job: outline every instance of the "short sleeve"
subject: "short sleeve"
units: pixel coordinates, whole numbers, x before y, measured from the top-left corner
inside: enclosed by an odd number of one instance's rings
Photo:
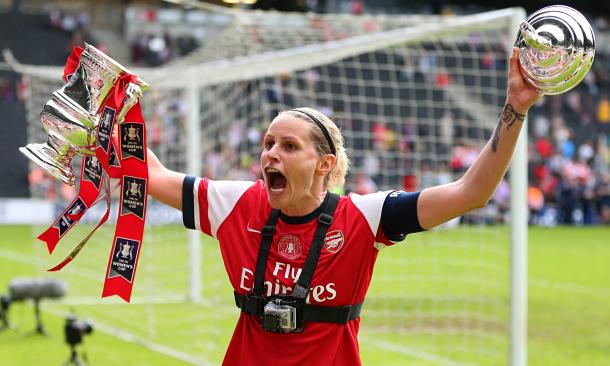
[[[424,231],[419,222],[417,210],[417,204],[420,192],[414,192],[394,191],[386,196],[383,206],[381,216],[381,228],[384,236],[393,242],[398,242],[403,241],[408,234]]]
[[[244,181],[215,181],[204,178],[198,178],[191,176],[186,176],[183,182],[183,190],[182,194],[183,202],[183,222],[185,227],[201,231],[215,238],[220,226],[231,212],[240,198],[255,183]]]

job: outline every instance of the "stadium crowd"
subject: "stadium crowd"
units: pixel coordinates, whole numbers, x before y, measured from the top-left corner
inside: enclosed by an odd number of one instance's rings
[[[548,226],[560,224],[588,225],[593,224],[610,224],[610,74],[610,56],[607,51],[598,51],[593,68],[581,85],[566,94],[542,98],[538,104],[531,109],[529,114],[528,165],[529,175],[528,202],[530,210],[530,223]],[[474,146],[456,146],[452,153],[451,167],[455,170],[462,170],[469,166],[478,152]],[[495,209],[500,220],[504,220],[508,208],[510,191],[505,180],[499,187],[490,205],[491,209]]]
[[[135,65],[150,66],[158,66],[168,62],[178,57],[186,55],[196,49],[200,46],[199,40],[202,36],[187,35],[173,36],[170,32],[166,31],[161,35],[150,33],[141,32],[137,34],[131,43],[131,53],[132,61]]]
[[[56,32],[61,32],[67,34],[69,39],[65,46],[65,50],[66,56],[70,54],[74,46],[79,46],[86,42],[95,46],[104,52],[107,52],[107,46],[98,42],[93,35],[91,31],[91,15],[87,10],[81,9],[77,11],[71,10],[63,10],[53,6],[49,11],[48,21],[48,25],[51,31]]]
[[[594,224],[610,224],[610,92],[610,51],[598,48],[593,68],[581,85],[566,94],[544,98],[529,112],[529,180],[528,197],[531,224],[551,226],[559,224],[589,225]],[[235,121],[228,130],[227,145],[221,148],[219,140],[211,139],[204,158],[204,174],[212,178],[253,180],[261,177],[256,157],[260,144],[262,126],[258,122]],[[397,181],[406,190],[421,189],[455,179],[472,163],[481,146],[452,143],[451,116],[442,116],[435,132],[442,147],[450,157],[448,167],[421,161],[416,169],[422,173],[417,179],[407,174]],[[180,147],[188,111],[184,95],[179,92],[155,105],[154,117],[149,121],[150,145],[153,149]],[[169,32],[162,35],[139,34],[132,45],[133,60],[136,64],[156,66],[198,48],[197,37],[172,37]],[[382,180],[383,172],[390,168],[376,153],[370,152],[355,161],[355,168],[345,190],[364,193],[387,188]],[[367,124],[373,150],[384,149],[384,144],[393,144],[395,149],[409,149],[416,133],[409,130],[410,125],[388,126],[376,122]],[[51,12],[49,19],[53,28],[81,37],[88,28],[87,14],[67,15]],[[510,191],[507,181],[502,181],[487,210],[496,222],[506,220]],[[42,196],[55,196],[59,193],[48,177],[34,170],[30,175],[31,186]],[[273,102],[281,100],[283,76],[272,79],[266,97]],[[432,67],[424,54],[411,68],[406,64],[403,77],[410,78],[414,69]],[[433,80],[438,88],[452,82],[449,73],[438,72]],[[608,25],[601,18],[595,21],[599,31],[608,32]],[[481,61],[489,67],[493,67],[493,57],[486,57]],[[283,99],[285,105],[302,105],[301,101]],[[313,73],[305,78],[315,85],[317,75]],[[8,89],[2,81],[2,95],[6,98]],[[237,161],[230,169],[226,169],[226,161]],[[71,192],[60,192],[64,199]],[[332,114],[332,110],[322,111]]]
[[[581,86],[565,95],[546,98],[530,113],[530,131],[529,175],[530,179],[529,198],[532,222],[546,225],[556,221],[563,224],[610,224],[610,170],[608,149],[610,133],[610,78],[608,72],[610,68],[610,59],[608,53],[598,52],[596,56],[595,65]]]
[[[610,79],[608,73],[610,58],[608,54],[600,53],[596,56],[595,67],[580,86],[563,95],[542,98],[538,104],[529,111],[529,180],[528,197],[531,224],[549,226],[561,224],[589,225],[594,224],[610,224],[610,103]],[[204,147],[204,175],[212,178],[253,180],[261,177],[256,158],[261,140],[261,125],[251,121],[235,121],[228,130],[226,138],[217,140],[209,139],[209,146]],[[371,150],[355,162],[354,172],[344,189],[362,194],[385,188],[383,172],[388,168],[388,163],[375,152],[389,149],[408,150],[413,142],[415,133],[407,128],[398,128],[379,123],[370,123]],[[154,116],[149,122],[149,142],[153,149],[170,149],[168,156],[179,156],[182,136],[186,134],[185,123],[188,111],[185,96],[177,92],[155,106]],[[458,144],[449,148],[450,160],[448,166],[423,161],[418,168],[421,173],[417,178],[411,175],[405,175],[399,183],[406,190],[414,190],[448,182],[460,176],[475,159],[481,146]],[[501,222],[507,219],[510,191],[508,183],[503,180],[483,216],[486,221]],[[30,177],[34,185],[48,190],[47,195],[56,195],[52,184],[35,172]],[[451,127],[437,129],[439,141],[450,141]],[[267,98],[278,99],[278,88],[269,88]],[[61,194],[64,199],[71,195],[63,188]],[[451,126],[442,117],[439,125]],[[228,169],[225,162],[237,162]],[[477,221],[470,216],[467,221]]]

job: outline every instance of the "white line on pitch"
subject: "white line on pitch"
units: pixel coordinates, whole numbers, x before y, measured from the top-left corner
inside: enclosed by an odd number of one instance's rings
[[[187,354],[177,351],[173,349],[136,336],[124,330],[113,328],[100,323],[96,319],[96,328],[103,332],[120,339],[141,345],[154,351],[177,359],[193,365],[202,366],[216,366],[206,360],[201,360]],[[16,262],[28,264],[32,263],[45,265],[47,263],[38,258],[25,255],[0,248],[0,257]],[[46,308],[42,311],[61,317],[68,315],[59,311],[53,311]],[[82,277],[90,278],[95,276],[85,274],[80,270],[75,273]]]
[[[551,280],[542,279],[538,278],[529,278],[529,286],[536,286],[554,289],[555,290],[568,292],[577,293],[581,295],[585,295],[597,297],[603,297],[605,298],[610,297],[610,291],[608,291],[590,286],[584,285],[568,282],[559,282]]]
[[[177,351],[171,348],[134,335],[131,333],[121,329],[114,328],[97,321],[95,323],[95,328],[121,340],[141,345],[154,351],[196,366],[215,366],[215,365],[206,360],[202,360],[182,352]],[[44,311],[59,317],[65,317],[69,314],[59,311],[47,309]]]
[[[359,336],[359,339],[364,343],[371,344],[384,350],[423,360],[444,366],[473,366],[469,364],[459,363],[454,361],[434,354],[413,349],[400,344],[377,340],[374,340],[369,337],[365,337]]]

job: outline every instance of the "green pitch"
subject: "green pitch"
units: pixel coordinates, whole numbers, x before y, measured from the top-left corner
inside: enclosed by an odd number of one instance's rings
[[[93,319],[95,329],[78,348],[80,354],[85,351],[90,365],[219,365],[238,314],[232,302],[232,296],[217,247],[213,241],[204,239],[202,273],[204,303],[195,305],[183,301],[186,290],[186,231],[179,227],[154,227],[147,230],[132,304],[127,305],[115,300],[98,300],[108,257],[111,232],[97,234],[73,263],[59,274],[48,274],[43,270],[58,262],[71,248],[71,243],[50,258],[44,247],[32,239],[40,228],[17,226],[0,226],[0,294],[7,294],[7,284],[15,277],[57,276],[68,281],[70,297],[61,302],[42,301],[42,314],[47,336],[33,335],[34,319],[31,303],[15,303],[10,307],[9,316],[13,329],[0,331],[0,365],[60,365],[70,356],[63,332],[64,316],[74,311],[80,319]],[[509,258],[506,244],[496,238],[506,238],[506,228],[466,229],[414,234],[407,242],[381,252],[361,322],[360,341],[364,365],[506,365],[506,336],[508,273],[505,265]],[[610,265],[610,228],[529,228],[529,365],[610,365]],[[474,234],[494,244],[474,247],[467,245]],[[460,299],[442,297],[459,289]],[[467,337],[462,334],[471,324],[472,332]],[[428,258],[447,258],[442,262]]]

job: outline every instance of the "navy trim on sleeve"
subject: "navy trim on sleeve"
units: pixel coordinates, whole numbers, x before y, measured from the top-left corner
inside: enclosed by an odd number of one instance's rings
[[[420,192],[412,192],[396,191],[387,195],[383,205],[381,217],[381,227],[386,238],[392,241],[397,242],[404,240],[407,234],[424,231],[418,220],[417,211],[417,203]]]
[[[196,229],[194,218],[194,194],[193,194],[196,177],[188,175],[183,179],[182,196],[182,204],[183,222],[184,226],[190,229]]]

